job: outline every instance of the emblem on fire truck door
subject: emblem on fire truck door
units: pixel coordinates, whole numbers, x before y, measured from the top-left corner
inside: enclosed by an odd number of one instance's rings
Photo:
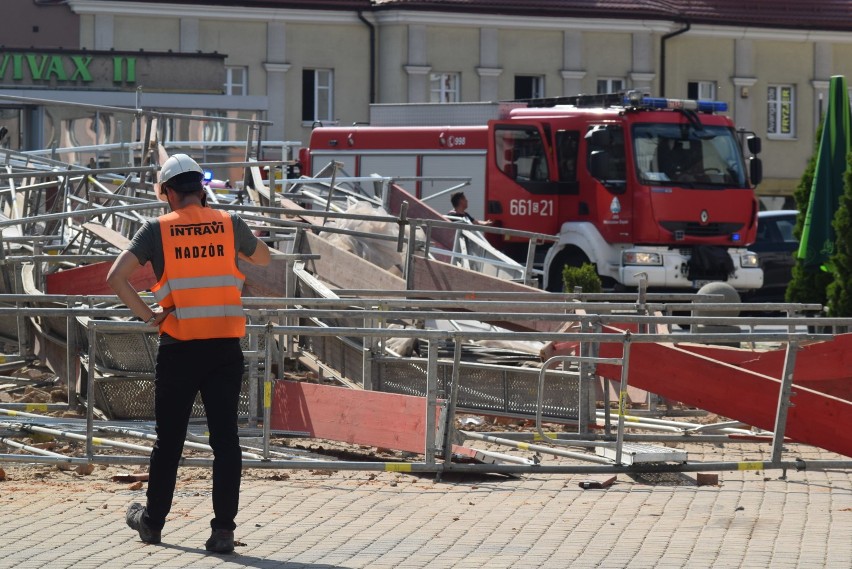
[[[709,214],[707,210],[702,210],[700,214],[700,221],[702,225],[707,224],[709,220]]]
[[[620,202],[617,197],[614,197],[610,205],[610,211],[613,216],[617,217],[621,210]]]

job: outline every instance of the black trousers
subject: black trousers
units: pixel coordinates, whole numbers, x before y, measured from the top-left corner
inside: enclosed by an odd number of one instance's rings
[[[158,349],[155,380],[155,414],[157,438],[151,455],[147,496],[147,515],[144,521],[153,529],[162,529],[172,504],[179,461],[181,457],[189,420],[196,395],[200,392],[206,413],[210,444],[214,452],[212,490],[214,517],[211,521],[212,529],[234,530],[239,498],[239,490],[242,468],[238,432],[238,404],[243,368],[243,356],[238,338],[226,338],[189,341],[162,345]]]

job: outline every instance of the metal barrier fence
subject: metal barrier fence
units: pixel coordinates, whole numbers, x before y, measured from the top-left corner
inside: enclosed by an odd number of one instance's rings
[[[851,468],[851,461],[784,461],[782,448],[797,348],[804,342],[832,339],[832,335],[801,332],[801,328],[821,329],[852,324],[850,319],[787,317],[750,318],[699,316],[650,316],[674,308],[663,302],[632,303],[512,301],[514,312],[503,312],[509,297],[497,301],[453,299],[431,300],[392,298],[246,298],[245,307],[250,320],[245,347],[250,362],[243,418],[262,440],[262,447],[248,453],[245,468],[304,468],[346,470],[394,470],[420,472],[480,471],[509,473],[554,472],[570,473],[754,469]],[[623,369],[619,394],[626,390],[631,346],[640,343],[691,342],[701,344],[731,342],[730,334],[625,332],[618,334],[600,332],[600,326],[610,323],[632,324],[642,331],[661,325],[722,325],[743,327],[736,339],[741,342],[773,342],[787,347],[772,439],[772,455],[769,461],[624,465],[621,448],[635,437],[626,432],[629,415],[621,400],[615,412],[615,427],[610,424],[608,407],[603,410],[608,428],[602,433],[591,433],[581,427],[592,418],[592,407],[583,402],[583,391],[588,395],[592,363],[617,363]],[[369,377],[370,387],[416,393],[425,396],[427,430],[423,460],[410,463],[326,461],[287,456],[271,447],[271,394],[277,380],[272,369],[285,370],[304,349],[332,339],[360,349],[362,378]],[[500,414],[517,412],[536,417],[537,437],[550,445],[578,447],[603,446],[615,451],[615,460],[549,447],[547,453],[576,458],[598,464],[461,464],[452,462],[451,444],[467,438],[509,444],[518,437],[482,435],[457,430],[455,423],[456,410]],[[129,314],[126,309],[92,308],[97,302],[115,301],[115,297],[13,297],[19,306],[0,309],[0,316],[64,318],[85,327],[88,352],[76,354],[89,360],[86,394],[95,394],[98,369],[91,363],[103,361],[105,344],[99,337],[114,334],[146,335],[154,331],[143,324],[109,319]],[[481,370],[511,376],[503,367],[463,363],[461,346],[470,341],[489,340],[578,342],[579,355],[546,362],[522,390],[533,395],[514,409],[507,380],[484,391],[475,377]],[[560,333],[387,328],[390,319],[456,319],[472,303],[479,303],[487,321],[545,319],[576,322],[581,331]],[[86,402],[86,421],[65,432],[83,437],[87,446],[86,457],[8,454],[0,455],[0,461],[145,464],[148,457],[96,454],[93,448],[105,441],[95,433],[104,432],[129,436],[134,429],[116,427],[116,421],[95,420],[93,398]],[[427,358],[389,358],[381,353],[381,342],[389,338],[411,338],[427,344]],[[48,418],[26,417],[26,413],[8,409],[4,413],[18,415],[18,422],[0,422],[1,427],[26,433],[43,426]],[[578,424],[578,433],[547,434],[542,431],[541,421],[560,414]],[[576,387],[553,393],[547,368],[571,362],[580,366],[558,371],[559,380]],[[620,361],[595,357],[597,346],[615,342],[623,346]],[[701,314],[733,309],[730,303],[701,303]],[[183,465],[210,466],[212,459],[186,458]],[[441,346],[453,346],[453,360],[437,357]],[[64,302],[65,308],[40,308],[33,305],[45,302]],[[316,321],[350,322],[354,325],[317,326]],[[760,332],[753,328],[769,324],[783,331]],[[694,443],[703,440],[700,434],[684,439]],[[520,444],[520,448],[538,449],[539,445]],[[466,313],[462,318],[484,318]],[[565,400],[576,396],[576,406]],[[527,307],[540,311],[516,312]]]

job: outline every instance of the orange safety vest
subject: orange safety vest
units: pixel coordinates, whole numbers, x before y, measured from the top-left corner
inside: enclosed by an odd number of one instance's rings
[[[232,218],[225,212],[197,206],[189,206],[160,217],[159,222],[163,245],[164,269],[162,277],[151,289],[160,306],[165,308],[176,307],[160,325],[160,331],[180,340],[244,337],[246,321],[241,302],[241,292],[245,277],[237,268]]]

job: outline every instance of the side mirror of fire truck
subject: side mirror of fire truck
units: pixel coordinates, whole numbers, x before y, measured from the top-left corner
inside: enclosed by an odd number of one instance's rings
[[[610,168],[610,153],[602,150],[591,151],[589,165],[591,176],[599,180],[607,180],[607,173]]]
[[[756,157],[751,157],[749,160],[749,175],[752,186],[757,186],[762,180],[763,175],[762,166],[762,160]]]
[[[747,146],[749,151],[752,155],[756,155],[761,153],[761,138],[757,136],[748,136],[747,139]]]

